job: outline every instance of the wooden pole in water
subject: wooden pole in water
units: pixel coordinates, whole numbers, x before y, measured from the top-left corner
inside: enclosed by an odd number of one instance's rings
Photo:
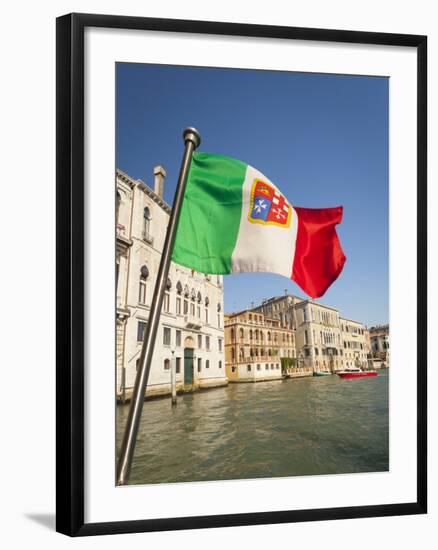
[[[176,351],[172,350],[171,371],[171,402],[173,406],[178,404],[177,403],[176,381],[176,374],[175,355],[174,357],[175,352]]]

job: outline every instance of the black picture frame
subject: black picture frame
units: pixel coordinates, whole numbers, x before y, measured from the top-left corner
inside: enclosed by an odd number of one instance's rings
[[[70,536],[78,536],[265,524],[427,513],[427,420],[426,411],[427,389],[427,191],[426,187],[427,145],[427,40],[426,36],[213,22],[86,14],[68,14],[57,19],[57,81],[57,101],[56,105],[57,127],[56,173],[57,181],[57,300],[56,443],[57,463],[56,530]],[[416,502],[333,508],[156,519],[98,523],[84,523],[84,208],[84,31],[88,27],[98,27],[268,38],[281,39],[415,47],[417,54],[417,339],[417,497]]]

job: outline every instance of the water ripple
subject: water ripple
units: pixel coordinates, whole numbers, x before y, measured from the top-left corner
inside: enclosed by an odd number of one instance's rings
[[[342,380],[337,376],[268,382],[255,384],[232,384],[227,387],[178,397],[178,407],[170,407],[170,399],[162,399],[145,402],[131,474],[131,483],[149,483],[231,479],[380,471],[388,471],[388,371],[381,371],[378,377],[355,380]],[[129,407],[120,405],[117,410],[117,438],[120,443]]]

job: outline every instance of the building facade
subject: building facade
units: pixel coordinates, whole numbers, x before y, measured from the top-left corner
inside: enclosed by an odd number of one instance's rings
[[[370,328],[369,331],[371,347],[371,351],[373,358],[380,359],[386,363],[386,366],[389,366],[389,354],[390,350],[389,337],[389,323],[384,325],[378,325]]]
[[[295,307],[296,304],[304,300],[293,295],[289,295],[285,289],[285,294],[267,299],[263,300],[261,305],[254,308],[254,311],[261,311],[265,316],[277,319],[279,320],[282,327],[291,329],[295,329],[297,325]]]
[[[367,328],[361,323],[341,318],[337,309],[316,302],[289,295],[285,292],[283,296],[274,297],[263,301],[261,305],[253,309],[279,320],[281,327],[289,327],[295,330],[296,341],[297,367],[305,369],[311,374],[315,371],[336,372],[350,366],[358,364],[365,368],[368,364],[369,346],[367,336]]]
[[[162,199],[166,172],[160,165],[154,168],[155,184],[153,190],[141,180],[135,180],[118,169],[116,173],[116,346],[117,398],[123,402],[131,397],[158,269],[171,207]],[[224,352],[223,287],[222,276],[201,274],[172,262],[167,283],[152,362],[146,396],[162,395],[170,392],[171,360],[175,361],[177,389],[189,391],[226,384]]]
[[[369,345],[369,334],[367,329],[362,323],[344,318],[340,317],[343,346],[343,358],[345,367],[354,366],[365,369],[373,365],[370,364],[371,357]]]
[[[282,369],[281,358],[295,359],[296,355],[295,348],[295,337],[294,330],[281,327],[279,320],[273,319],[253,310],[247,310],[236,313],[225,315],[225,357],[226,373],[230,382],[254,382],[278,379],[282,378]]]
[[[335,372],[343,369],[342,347],[342,343],[339,319],[339,313],[336,309],[308,300],[304,300],[296,304],[295,308],[296,312],[295,314],[297,323],[296,334],[297,349],[299,354],[299,361],[305,365],[310,367],[312,371]]]

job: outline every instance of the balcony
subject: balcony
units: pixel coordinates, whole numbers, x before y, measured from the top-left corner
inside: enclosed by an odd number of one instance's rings
[[[279,362],[280,360],[280,356],[268,355],[265,356],[248,356],[240,357],[238,362],[241,363],[264,363]],[[231,361],[234,362],[234,359]]]
[[[201,319],[198,318],[192,315],[187,314],[185,315],[184,316],[184,321],[186,325],[186,328],[197,330],[201,329],[202,323]]]
[[[132,240],[128,237],[126,229],[127,228],[123,225],[118,223],[116,226],[116,235],[117,245],[120,250],[118,251],[121,252],[128,247],[132,246]]]

